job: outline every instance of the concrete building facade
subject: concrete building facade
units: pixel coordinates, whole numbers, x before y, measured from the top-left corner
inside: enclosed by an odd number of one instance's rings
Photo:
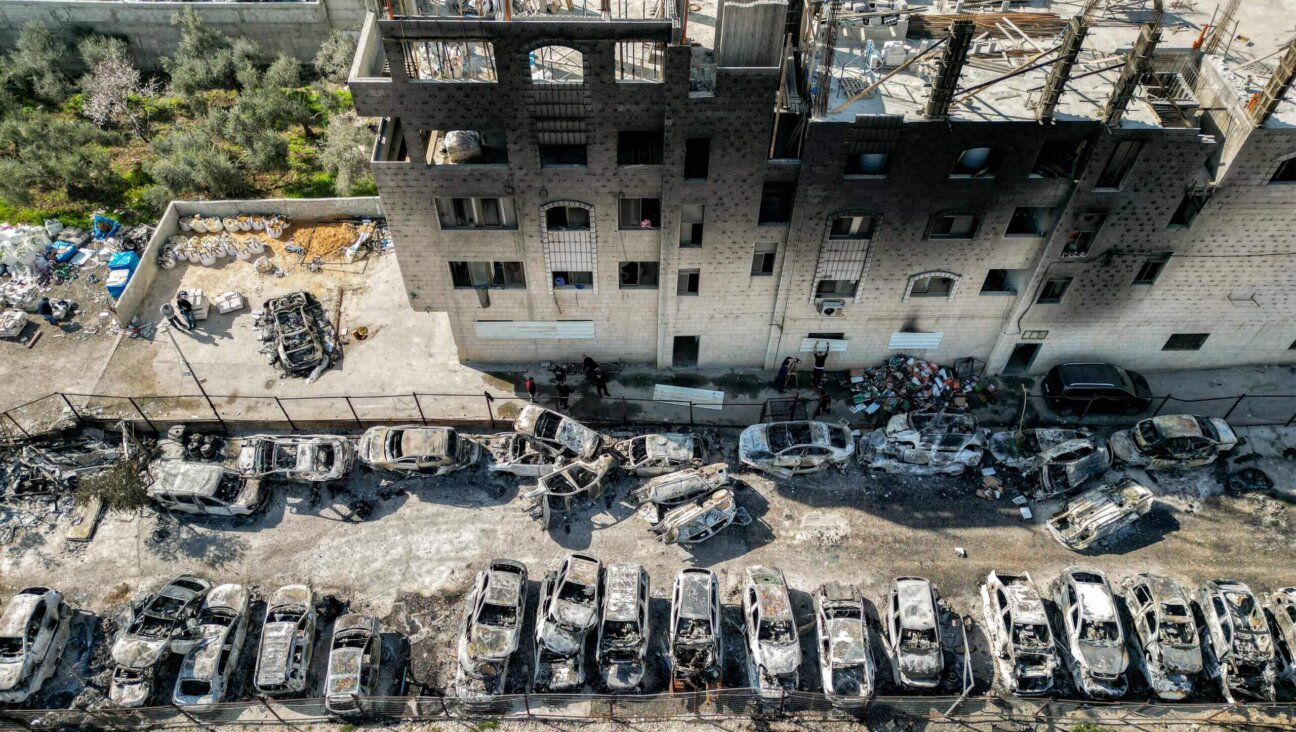
[[[385,118],[372,165],[413,306],[448,313],[462,359],[477,362],[576,361],[582,356],[669,365],[775,367],[784,357],[831,345],[830,368],[865,366],[902,351],[945,362],[972,357],[996,372],[1027,373],[1067,360],[1108,360],[1143,369],[1296,361],[1296,184],[1296,107],[1274,86],[1296,61],[1290,48],[1248,65],[1213,36],[1197,39],[1159,13],[1106,9],[1082,18],[1073,70],[1060,72],[1048,53],[1067,56],[1067,3],[1040,3],[1014,58],[970,33],[1011,14],[941,15],[939,7],[838,16],[829,8],[773,2],[660,6],[645,19],[568,10],[557,15],[453,17],[405,4],[366,22],[350,85],[360,113]],[[1140,47],[1139,33],[1161,33],[1159,48]]]

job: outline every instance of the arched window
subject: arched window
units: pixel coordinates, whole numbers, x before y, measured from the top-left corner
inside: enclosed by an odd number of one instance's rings
[[[558,200],[541,205],[542,223],[542,244],[549,274],[548,285],[551,292],[555,289],[566,290],[591,290],[597,294],[597,262],[596,227],[591,204],[573,200]]]
[[[961,275],[946,271],[928,271],[913,275],[909,277],[904,298],[905,302],[914,297],[928,297],[951,298],[955,294]]]
[[[538,47],[529,52],[529,61],[532,82],[539,83],[578,84],[583,83],[584,70],[583,55],[579,50],[570,47],[553,45]]]

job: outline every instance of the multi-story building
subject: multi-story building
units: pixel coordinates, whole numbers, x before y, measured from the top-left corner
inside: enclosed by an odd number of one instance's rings
[[[944,362],[972,356],[996,371],[1023,373],[1065,360],[1109,359],[1142,370],[1296,360],[1296,104],[1283,98],[1296,70],[1296,44],[1282,37],[1283,0],[1261,0],[1205,12],[1135,0],[968,2],[970,13],[954,14],[954,0],[924,3],[676,0],[553,8],[399,0],[366,23],[350,84],[359,112],[384,119],[372,165],[412,305],[447,313],[462,359],[481,362],[576,360],[582,355],[677,366],[764,366],[827,342],[833,367],[869,365],[901,350]]]

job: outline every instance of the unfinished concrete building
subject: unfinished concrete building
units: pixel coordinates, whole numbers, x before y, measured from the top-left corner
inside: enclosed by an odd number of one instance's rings
[[[384,119],[372,165],[413,307],[447,312],[462,360],[482,362],[575,361],[582,355],[668,366],[774,366],[827,340],[832,368],[870,365],[899,351],[946,362],[974,356],[995,372],[1036,372],[1060,361],[1099,359],[1147,369],[1296,361],[1296,104],[1284,98],[1296,72],[1296,50],[1283,0],[1225,1],[1131,0],[888,1],[688,0],[471,3],[398,0],[367,21],[350,83],[359,112]]]

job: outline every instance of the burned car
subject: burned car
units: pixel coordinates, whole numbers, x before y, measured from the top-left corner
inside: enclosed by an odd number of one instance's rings
[[[491,561],[488,568],[477,573],[473,588],[466,601],[466,610],[458,642],[456,686],[457,695],[461,697],[491,696],[503,693],[509,664],[520,643],[521,627],[526,605],[528,571],[525,564],[514,560],[497,559]]]
[[[638,436],[615,443],[612,449],[618,456],[624,469],[638,477],[652,477],[703,465],[707,456],[707,451],[702,438],[691,434],[665,433]]]
[[[187,652],[194,642],[189,624],[193,620],[210,588],[209,582],[190,575],[180,575],[173,579],[151,596],[133,605],[131,622],[123,628],[113,645],[111,653],[115,665],[108,696],[115,705],[130,707],[142,706],[150,695],[154,668],[168,652]]]
[[[752,425],[743,430],[739,439],[739,458],[742,463],[755,469],[780,477],[789,478],[794,475],[819,471],[831,466],[843,468],[855,450],[854,437],[849,428],[843,425],[814,421],[790,421]]]
[[[1259,602],[1245,583],[1227,579],[1218,579],[1205,582],[1199,592],[1198,603],[1206,622],[1200,629],[1206,674],[1220,683],[1223,696],[1233,703],[1235,695],[1263,701],[1275,701],[1276,668],[1273,640]]]
[[[1064,494],[1077,489],[1087,480],[1103,475],[1110,465],[1110,456],[1105,446],[1090,439],[1086,432],[1062,429],[1038,429],[995,433],[990,438],[990,452],[1000,464],[1029,476],[1038,474],[1042,491],[1035,497],[1042,498]]]
[[[569,554],[558,569],[547,573],[541,585],[535,641],[536,656],[531,688],[541,692],[577,692],[584,686],[585,678],[584,664],[586,647],[590,633],[598,621],[602,567],[598,559],[582,554]]]
[[[634,691],[641,685],[646,669],[646,656],[649,645],[649,577],[643,566],[636,564],[612,564],[605,569],[602,615],[598,633],[597,660],[601,682],[608,691]]]
[[[660,507],[674,507],[697,499],[731,485],[728,463],[715,463],[707,466],[686,469],[654,477],[632,491],[632,495],[641,504],[650,503]]]
[[[394,427],[375,427],[366,431],[359,441],[358,451],[361,461],[373,469],[419,472],[440,476],[474,465],[480,457],[481,447],[477,442],[461,437],[453,427],[428,427],[409,425]]]
[[[302,291],[264,301],[262,312],[254,324],[261,330],[260,339],[268,343],[264,351],[272,365],[276,363],[285,375],[305,376],[320,372],[327,368],[333,348],[331,327],[321,305],[311,293]]]
[[[253,680],[258,692],[270,696],[302,692],[306,690],[316,631],[317,618],[312,590],[306,585],[290,585],[278,589],[271,596],[267,604]]]
[[[989,438],[988,449],[996,462],[1007,468],[1025,473],[1037,468],[1040,461],[1040,456],[1063,444],[1077,440],[1089,440],[1089,433],[1081,430],[1054,428],[1035,429],[994,432]]]
[[[965,468],[978,466],[983,458],[989,433],[987,429],[979,428],[975,417],[959,409],[941,409],[916,411],[893,416],[884,429],[874,431],[865,438],[866,449],[861,449],[861,459],[868,467],[894,474],[923,475],[947,474],[954,475],[961,474]]]
[[[1135,654],[1135,662],[1150,688],[1162,699],[1171,701],[1182,700],[1192,693],[1196,676],[1203,670],[1203,658],[1196,625],[1187,596],[1175,581],[1167,577],[1144,573],[1128,579],[1125,584],[1124,597],[1132,622],[1129,637]]]
[[[820,586],[814,596],[819,664],[823,689],[834,706],[845,707],[861,706],[871,699],[875,690],[875,666],[872,655],[862,596],[854,585],[847,585],[834,581]]]
[[[521,477],[541,477],[549,474],[561,464],[561,458],[556,459],[550,450],[538,448],[535,442],[520,434],[509,432],[476,439],[486,450],[491,458],[487,466],[487,471],[508,473]]]
[[[1265,609],[1268,618],[1275,649],[1275,658],[1278,664],[1277,673],[1278,678],[1285,681],[1290,685],[1296,686],[1296,587],[1288,587],[1277,590],[1269,596]]]
[[[1197,467],[1212,463],[1222,454],[1236,446],[1238,439],[1234,431],[1223,419],[1190,415],[1164,415],[1142,420],[1131,429],[1114,432],[1109,439],[1109,446],[1115,460],[1123,464],[1157,470]]]
[[[798,684],[801,655],[797,625],[794,618],[785,580],[780,569],[751,565],[744,573],[743,609],[746,629],[747,663],[749,686],[763,696],[781,697],[783,692],[796,690]]]
[[[348,438],[328,435],[260,435],[244,439],[240,445],[237,464],[239,473],[246,477],[277,477],[285,479],[312,482],[327,482],[341,480],[354,462],[355,450]]]
[[[242,585],[226,584],[212,588],[205,598],[197,618],[196,643],[184,656],[171,701],[174,705],[186,707],[207,708],[224,700],[228,691],[232,670],[237,667],[246,635],[248,621],[249,593]]]
[[[72,611],[63,600],[61,593],[46,587],[30,587],[19,591],[9,602],[0,618],[0,704],[20,704],[39,691],[46,681],[55,673],[69,639]]]
[[[699,502],[679,506],[665,513],[650,530],[662,542],[668,544],[692,545],[708,540],[746,514],[737,506],[732,492],[722,488]]]
[[[720,682],[723,665],[722,631],[718,581],[713,571],[701,568],[684,568],[677,574],[672,591],[669,642],[669,655],[671,670],[671,690],[692,690],[708,688]]]
[[[328,660],[324,689],[325,708],[331,713],[346,716],[363,713],[358,699],[376,694],[380,675],[382,655],[380,625],[377,618],[356,613],[347,613],[335,622]]]
[[[1151,491],[1135,480],[1126,479],[1113,486],[1103,485],[1086,491],[1071,499],[1064,507],[1049,518],[1047,528],[1057,541],[1073,551],[1083,551],[1100,541],[1118,535],[1151,509],[1153,498]]]
[[[1101,571],[1085,568],[1067,568],[1058,581],[1054,600],[1062,616],[1062,632],[1066,635],[1062,644],[1063,655],[1072,679],[1078,689],[1088,697],[1096,699],[1118,699],[1128,691],[1129,683],[1125,675],[1129,660],[1124,632],[1109,582]]]
[[[540,520],[546,529],[556,519],[583,507],[603,494],[604,482],[615,463],[615,459],[610,455],[605,454],[591,461],[577,461],[564,466],[540,478],[536,486],[523,494],[524,509]]]
[[[1054,642],[1041,596],[1028,573],[1012,574],[991,571],[981,589],[984,624],[998,676],[1011,693],[1022,696],[1038,696],[1053,690],[1058,661]]]
[[[939,627],[938,605],[935,588],[927,579],[915,577],[900,577],[891,582],[886,613],[887,641],[894,681],[898,685],[918,689],[931,689],[938,686],[944,669],[944,658]]]
[[[603,435],[568,417],[533,404],[527,404],[521,411],[514,421],[514,432],[530,439],[543,446],[553,454],[585,460],[591,460],[603,446]]]
[[[218,463],[163,460],[156,463],[153,469],[154,478],[147,490],[148,497],[165,509],[185,513],[221,516],[239,516],[254,513],[266,498],[260,478],[246,478]]]

